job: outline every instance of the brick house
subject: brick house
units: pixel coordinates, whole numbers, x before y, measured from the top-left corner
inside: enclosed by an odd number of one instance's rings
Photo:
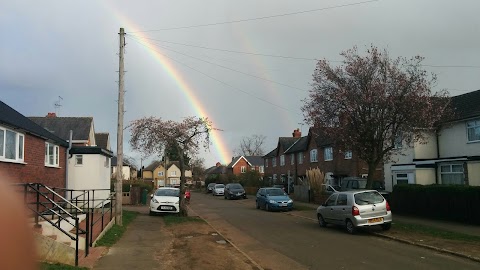
[[[68,145],[66,141],[49,132],[9,106],[0,101],[0,173],[5,176],[0,177],[12,183],[31,183],[35,182],[42,183],[51,187],[66,187],[66,152]]]
[[[271,179],[273,183],[283,184],[288,183],[299,184],[305,180],[307,170],[318,168],[325,173],[325,177],[331,185],[338,185],[342,178],[350,176],[366,177],[368,172],[368,167],[354,152],[349,150],[345,151],[335,147],[334,142],[328,139],[327,137],[317,133],[311,128],[307,136],[302,137],[301,132],[297,129],[292,133],[292,137],[280,137],[276,148],[263,157],[265,164],[265,174]],[[375,176],[375,180],[381,180],[383,173],[380,165]]]
[[[260,156],[242,156],[238,157],[234,157],[229,165],[227,165],[227,174],[240,175],[247,172],[248,171],[257,171],[263,177],[264,173],[264,169],[263,158]]]

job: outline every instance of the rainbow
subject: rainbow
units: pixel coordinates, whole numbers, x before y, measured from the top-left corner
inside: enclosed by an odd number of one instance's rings
[[[187,81],[175,68],[169,59],[157,51],[155,46],[149,41],[143,33],[137,32],[135,36],[142,39],[142,43],[147,46],[143,46],[153,57],[157,61],[158,61],[163,69],[173,80],[182,91],[187,99],[191,104],[198,117],[208,117],[209,120],[215,123],[214,119],[210,117],[206,109],[202,105],[199,98],[196,97],[192,88],[187,82]],[[216,160],[219,160],[223,164],[228,164],[231,159],[231,152],[221,135],[221,131],[213,130],[210,135],[211,142],[215,150],[214,153]],[[125,30],[128,39],[128,32],[133,32],[140,31],[133,22],[116,11],[116,15],[125,26]]]

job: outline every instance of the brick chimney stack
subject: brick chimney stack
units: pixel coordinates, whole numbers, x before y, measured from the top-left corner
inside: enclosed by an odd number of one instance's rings
[[[301,130],[300,132],[299,128],[298,128],[294,130],[292,134],[294,138],[300,138],[301,136]]]
[[[221,165],[220,161],[219,163],[218,161],[216,164],[216,167],[220,167]]]
[[[54,112],[49,112],[46,117],[51,118],[55,118],[56,117],[56,113]]]

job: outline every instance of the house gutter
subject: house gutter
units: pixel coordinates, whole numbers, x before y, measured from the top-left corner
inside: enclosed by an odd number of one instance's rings
[[[65,173],[65,187],[67,190],[68,186],[68,175],[69,177],[68,168],[68,161],[70,153],[69,153],[72,147],[72,142],[73,132],[74,131],[70,130],[69,139],[69,143],[68,148],[66,152],[66,163],[65,168],[66,166]],[[66,198],[69,199],[71,198]]]

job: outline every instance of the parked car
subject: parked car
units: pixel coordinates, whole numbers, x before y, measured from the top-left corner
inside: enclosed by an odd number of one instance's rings
[[[207,186],[206,191],[207,193],[211,193],[213,191],[213,187],[217,184],[215,183],[209,183]]]
[[[224,191],[224,199],[228,199],[241,198],[245,199],[247,198],[246,193],[242,185],[238,183],[230,183],[226,185]]]
[[[323,227],[330,223],[345,226],[347,232],[354,234],[359,227],[372,226],[380,225],[385,230],[390,230],[392,219],[392,215],[389,204],[383,196],[376,190],[353,190],[351,191],[344,191],[333,193],[324,204],[320,205],[317,209],[317,218],[320,226]]]
[[[355,190],[360,190],[364,189],[365,191],[367,184],[367,179],[358,177],[346,177],[341,180],[340,188],[336,190],[340,191]],[[390,192],[386,191],[385,192],[385,187],[383,182],[379,181],[373,181],[372,188],[373,189],[377,190],[385,199],[389,200],[390,194]]]
[[[224,191],[225,185],[223,184],[215,184],[215,185],[212,190],[212,195],[215,196],[219,195],[223,196],[224,195]]]
[[[179,207],[179,201],[180,189],[176,188],[166,187],[162,187],[158,189],[152,194],[150,204],[150,215],[153,215],[155,213],[179,213],[180,208]]]
[[[283,189],[271,187],[272,188],[261,188],[257,191],[256,198],[256,208],[258,209],[262,208],[267,211],[276,210],[286,210],[290,211],[293,207],[293,200],[287,195]]]

